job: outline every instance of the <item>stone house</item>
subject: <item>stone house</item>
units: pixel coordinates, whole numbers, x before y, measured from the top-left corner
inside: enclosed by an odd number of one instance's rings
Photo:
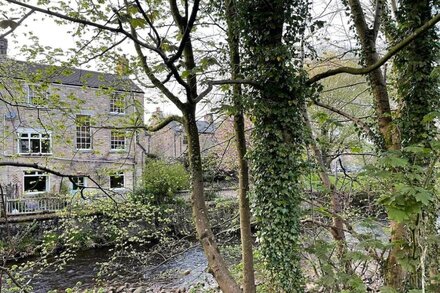
[[[183,160],[187,152],[187,139],[184,128],[180,123],[173,121],[162,129],[149,135],[147,139],[147,148],[149,153],[163,159],[179,160]],[[217,142],[215,135],[217,123],[214,120],[212,114],[206,114],[205,116],[197,121],[197,125],[199,133],[200,143],[202,154],[214,146]],[[164,118],[164,115],[160,108],[156,108],[156,111],[152,113],[152,116],[149,122],[152,126],[153,125]]]
[[[110,74],[65,67],[51,66],[18,61],[7,58],[7,40],[0,38],[0,115],[1,119],[0,164],[0,181],[10,198],[31,197],[53,193],[73,193],[79,191],[81,186],[89,187],[85,190],[99,190],[98,186],[111,191],[120,192],[133,189],[140,178],[145,157],[145,137],[132,126],[143,124],[143,91],[123,74]],[[21,167],[19,163],[35,163],[64,174],[74,175],[73,183],[68,179],[28,167]],[[92,181],[84,176],[91,176]]]

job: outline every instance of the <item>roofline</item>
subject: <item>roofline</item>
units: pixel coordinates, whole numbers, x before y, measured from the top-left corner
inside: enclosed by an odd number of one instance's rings
[[[68,86],[82,88],[80,87],[85,87],[95,89],[110,89],[109,87],[105,87],[105,86],[100,87],[85,85],[81,85],[66,83],[60,82],[48,81],[48,83],[53,84],[60,85],[64,85]],[[145,92],[141,90],[141,91],[134,90],[116,89],[115,87],[115,91],[117,91],[133,93],[145,94]],[[21,80],[26,81],[26,80],[22,78],[14,77],[13,79]],[[9,78],[10,77],[0,75],[0,77],[5,77]]]
[[[100,75],[98,74],[106,75],[110,75],[115,77],[119,76],[117,74],[111,73],[102,72],[93,70],[89,70],[72,67],[63,66],[59,65],[50,65],[30,62],[6,58],[6,60],[10,60],[14,62],[20,62],[25,64],[36,65],[36,66],[55,67],[62,69],[70,69],[75,70],[82,71],[85,73],[90,73]],[[84,84],[85,85],[80,85],[69,83],[49,81],[52,84],[58,84],[71,86],[78,87],[82,87],[84,86],[89,88],[102,89],[111,89],[110,87],[104,86],[100,87],[102,86],[96,87],[98,86],[92,86]],[[135,90],[131,89],[132,90],[120,89],[116,89],[114,90],[119,91],[137,93],[145,94],[145,93],[139,86],[134,83],[132,79],[128,78],[126,78],[130,81],[137,87],[139,88],[139,90]],[[18,77],[13,77],[13,79],[24,80],[26,79]],[[8,76],[1,76],[0,74],[0,78],[1,77],[11,78]],[[122,76],[121,80],[124,79]]]

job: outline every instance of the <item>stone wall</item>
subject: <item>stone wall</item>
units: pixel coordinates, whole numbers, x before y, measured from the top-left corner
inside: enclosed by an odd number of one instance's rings
[[[7,161],[33,163],[37,163],[63,173],[80,175],[92,175],[95,180],[105,188],[109,187],[109,172],[124,171],[125,187],[131,189],[135,186],[141,175],[144,158],[144,152],[137,143],[146,144],[145,134],[141,133],[137,134],[133,131],[127,131],[126,150],[115,151],[110,149],[110,141],[111,127],[124,127],[132,124],[133,119],[143,119],[143,95],[129,93],[126,97],[127,107],[124,114],[116,114],[110,113],[110,98],[109,93],[99,89],[61,85],[50,85],[50,100],[59,101],[54,105],[39,106],[29,105],[12,108],[0,102],[0,117],[10,117],[2,120],[1,131],[2,138],[0,142],[0,161]],[[51,133],[52,140],[51,144],[52,154],[42,154],[18,155],[18,129],[32,129]],[[90,115],[92,119],[92,142],[93,146],[91,150],[76,150],[76,115]],[[16,184],[21,194],[23,191],[23,172],[30,168],[1,167],[0,180],[2,184]],[[61,177],[50,175],[50,192],[58,192],[63,189]],[[15,117],[11,118],[10,112],[14,113]],[[18,96],[23,93],[16,92]]]

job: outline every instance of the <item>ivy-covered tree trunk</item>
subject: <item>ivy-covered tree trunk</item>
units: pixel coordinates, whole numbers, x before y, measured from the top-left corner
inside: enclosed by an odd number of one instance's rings
[[[378,121],[378,129],[382,138],[382,148],[386,151],[402,151],[402,147],[421,142],[429,137],[429,125],[422,122],[426,114],[438,108],[438,92],[438,88],[431,76],[432,66],[435,59],[434,49],[439,47],[435,43],[435,31],[433,29],[416,39],[407,47],[398,53],[395,62],[397,70],[397,90],[401,104],[400,117],[393,120],[385,79],[380,69],[376,69],[369,74],[369,79],[375,101],[375,108]],[[409,256],[405,248],[409,244],[406,238],[408,229],[402,221],[390,220],[390,226],[392,247],[387,259],[385,275],[386,284],[399,292],[403,292],[408,278],[407,274],[401,264],[401,259]],[[369,28],[365,19],[359,0],[348,0],[352,15],[359,38],[365,65],[370,66],[379,60],[376,48],[376,40],[381,21],[381,17],[385,8],[385,1],[378,1],[373,25]],[[434,2],[429,0],[416,1],[410,0],[400,1],[400,6],[397,10],[398,25],[400,29],[393,31],[391,23],[386,23],[387,34],[396,40],[403,35],[407,35],[430,20]]]
[[[439,110],[440,103],[439,78],[434,71],[440,53],[438,39],[435,28],[429,30],[424,34],[410,43],[407,47],[397,54],[393,64],[397,74],[397,88],[398,100],[401,104],[400,124],[403,147],[428,141],[435,134],[437,130],[431,121],[429,124],[424,121],[424,117],[430,113]],[[398,29],[399,34],[408,34],[424,24],[431,19],[435,1],[429,0],[417,0],[419,1],[401,0],[397,15]],[[440,8],[440,4],[437,4],[437,9]]]
[[[184,114],[184,124],[188,140],[188,151],[191,179],[191,186],[192,194],[191,198],[192,204],[193,219],[196,227],[197,234],[208,260],[209,269],[214,276],[223,292],[229,292],[233,293],[241,291],[239,287],[229,272],[226,264],[217,246],[214,235],[210,226],[205,202],[203,174],[200,150],[200,145],[195,114],[195,106],[189,105]]]
[[[396,78],[398,101],[401,105],[400,116],[398,121],[401,131],[402,147],[421,145],[429,149],[434,137],[438,134],[438,130],[431,119],[425,119],[429,114],[440,110],[440,77],[433,71],[440,55],[440,47],[437,34],[435,29],[430,29],[420,37],[411,42],[407,47],[397,54],[393,64],[397,74]],[[439,241],[424,241],[428,236],[437,234],[436,223],[438,215],[438,201],[434,200],[418,216],[418,221],[423,224],[418,227],[413,228],[419,237],[413,240],[412,247],[426,247],[427,251],[423,261],[430,273],[425,276],[432,279],[439,278],[440,266],[440,259],[438,255]],[[397,11],[397,35],[406,34],[412,32],[431,19],[434,10],[440,8],[440,2],[429,0],[402,0]],[[425,286],[424,268],[420,268],[411,274],[410,285],[414,288],[421,288]],[[416,159],[409,155],[409,160],[423,168],[429,170],[429,160],[423,158]],[[423,257],[423,250],[411,256],[416,262]],[[430,290],[437,292],[440,288],[438,283],[432,281]],[[435,183],[428,177],[426,189],[432,190]]]
[[[245,65],[249,77],[260,85],[261,89],[251,93],[247,101],[247,109],[254,124],[253,139],[253,148],[251,152],[251,163],[255,187],[255,215],[259,231],[258,238],[260,250],[270,276],[278,292],[303,292],[303,288],[300,265],[299,243],[302,188],[300,184],[301,170],[303,166],[302,157],[304,149],[304,122],[303,118],[304,92],[300,75],[296,67],[291,64],[293,56],[289,48],[291,44],[297,42],[307,9],[306,4],[301,1],[284,1],[246,0],[240,2],[240,17],[244,50],[247,57]]]
[[[393,121],[388,93],[386,86],[385,78],[380,68],[369,73],[368,77],[375,102],[375,109],[377,120],[378,130],[381,135],[382,141],[378,142],[379,146],[385,151],[400,150],[400,139],[397,128]],[[348,3],[351,9],[351,13],[360,42],[365,65],[370,66],[375,63],[379,58],[376,46],[376,41],[379,27],[375,26],[369,28],[359,0],[349,0]],[[391,241],[392,247],[389,254],[385,270],[387,285],[397,290],[402,290],[405,276],[404,271],[398,260],[400,252],[403,248],[405,232],[405,228],[403,224],[395,221],[390,221]],[[380,15],[376,15],[376,21],[380,21]],[[382,1],[377,5],[385,5]]]
[[[243,269],[243,292],[248,293],[253,293],[256,291],[253,260],[253,243],[251,227],[251,214],[248,194],[249,188],[249,170],[248,163],[245,157],[247,150],[246,144],[245,129],[242,101],[242,90],[240,84],[233,84],[233,100],[235,114],[234,115],[234,128],[236,139],[236,144],[239,166],[239,200],[240,222],[240,228]],[[232,80],[239,79],[240,77],[239,33],[236,18],[237,16],[235,0],[226,0],[225,4],[229,51],[231,71],[231,76]]]

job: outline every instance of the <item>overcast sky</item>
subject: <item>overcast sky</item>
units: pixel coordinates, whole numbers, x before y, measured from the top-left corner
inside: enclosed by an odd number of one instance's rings
[[[38,37],[40,45],[60,48],[64,50],[75,48],[75,40],[67,31],[74,29],[75,25],[69,26],[61,26],[55,23],[54,21],[47,17],[42,20],[42,14],[35,14],[27,19],[19,28],[17,28],[13,35],[8,36],[9,44],[9,50],[8,55],[12,58],[22,60],[24,56],[20,53],[20,49],[24,46],[31,46],[32,42],[29,39],[29,32]],[[313,42],[318,46],[328,45],[335,50],[339,47],[349,48],[353,45],[351,40],[347,41],[349,33],[347,23],[348,20],[343,13],[344,8],[340,0],[332,0],[328,1],[320,0],[315,0],[313,4],[312,13],[316,20],[324,20],[333,24],[315,36]],[[147,103],[146,108],[147,112],[150,112],[160,106],[165,113],[177,113],[177,109],[167,103],[152,104]],[[147,97],[153,98],[159,94],[155,90],[145,89]],[[7,18],[20,18],[21,15],[16,14],[14,15],[8,14]],[[124,48],[128,52],[133,52],[133,48],[127,44]],[[96,69],[96,65],[91,63],[91,69]],[[208,111],[205,106],[200,112]],[[0,28],[0,34],[2,33]]]

